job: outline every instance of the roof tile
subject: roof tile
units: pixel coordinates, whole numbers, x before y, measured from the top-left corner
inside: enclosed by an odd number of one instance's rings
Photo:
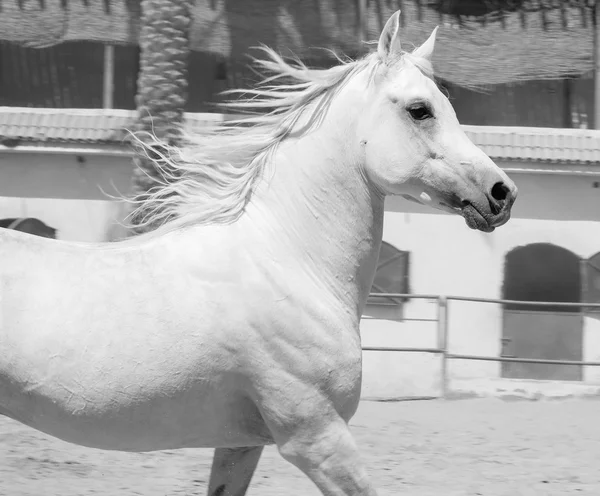
[[[0,107],[0,145],[3,139],[17,139],[27,142],[43,142],[105,144],[120,145],[126,135],[126,129],[131,129],[137,117],[136,111],[113,109],[64,109]],[[600,163],[600,130],[481,126],[462,126],[470,139],[492,158],[497,159],[560,163]],[[226,118],[220,114],[203,114],[185,113],[186,127],[191,131],[199,129],[209,122]]]

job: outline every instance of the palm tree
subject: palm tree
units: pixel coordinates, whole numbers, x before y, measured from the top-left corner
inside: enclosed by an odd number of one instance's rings
[[[176,144],[179,138],[179,129],[182,124],[187,95],[188,81],[187,74],[190,49],[188,34],[191,22],[191,14],[190,10],[193,0],[142,0],[141,30],[139,39],[140,51],[140,67],[138,77],[138,93],[136,97],[138,116],[136,131],[151,132],[162,141],[168,144]],[[132,197],[139,200],[155,184],[158,173],[152,161],[139,154],[134,160],[136,165],[132,182]],[[135,217],[131,219],[133,233],[137,234],[152,229],[152,226],[140,226],[140,219]],[[143,133],[139,137],[145,139]]]

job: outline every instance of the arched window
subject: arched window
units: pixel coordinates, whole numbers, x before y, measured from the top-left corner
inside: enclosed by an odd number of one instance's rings
[[[583,356],[583,322],[580,314],[581,306],[523,305],[509,303],[504,306],[501,356],[511,358],[581,361]],[[581,262],[579,256],[566,249],[549,243],[536,243],[514,249],[506,256],[504,291],[504,299],[521,301],[580,303],[582,294],[581,285]],[[502,362],[501,369],[502,377],[518,379],[582,381],[583,367],[576,365],[534,363]]]
[[[384,293],[409,294],[409,252],[399,250],[389,243],[384,241],[381,245],[378,264],[373,284],[371,290],[371,295],[368,300],[368,304],[382,304],[393,305],[401,303],[404,299],[393,298],[377,296],[377,293],[382,294]]]
[[[550,302],[581,302],[581,277],[580,260],[578,256],[566,249],[552,244],[544,243],[534,243],[529,245],[516,248],[509,253],[506,258],[504,285],[504,298],[510,300]],[[516,310],[567,312],[577,312],[581,310],[576,307],[537,307],[512,304],[507,304],[505,309]]]

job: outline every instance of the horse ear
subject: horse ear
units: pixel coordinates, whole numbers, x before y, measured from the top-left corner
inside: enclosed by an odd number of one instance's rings
[[[392,58],[399,58],[401,54],[401,45],[399,35],[400,22],[399,24],[400,9],[392,15],[386,23],[380,36],[378,43],[378,53],[381,60],[386,62]]]
[[[431,34],[427,40],[423,44],[413,51],[414,55],[425,59],[431,62],[435,45],[436,37],[439,26],[436,26]]]

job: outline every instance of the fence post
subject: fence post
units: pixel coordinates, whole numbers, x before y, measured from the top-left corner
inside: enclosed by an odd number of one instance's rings
[[[440,377],[442,398],[446,398],[448,390],[448,379],[447,374],[448,362],[447,353],[448,331],[448,299],[444,296],[438,296],[438,303],[438,347],[441,351],[441,372]]]

